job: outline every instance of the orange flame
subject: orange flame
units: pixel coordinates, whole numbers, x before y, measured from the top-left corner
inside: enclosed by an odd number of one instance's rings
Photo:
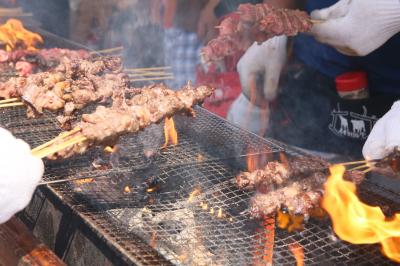
[[[400,214],[396,214],[393,218],[386,218],[380,207],[372,207],[360,201],[356,194],[356,185],[343,179],[343,175],[345,172],[345,167],[341,165],[331,166],[331,175],[325,185],[325,191],[322,203],[323,208],[328,212],[332,220],[335,233],[343,240],[355,244],[371,244],[380,243],[382,246],[383,253],[393,261],[400,262]]]
[[[167,146],[172,145],[174,146],[178,144],[178,136],[177,132],[175,128],[174,120],[171,118],[167,118],[169,117],[165,118],[164,130],[165,142],[162,148],[166,148]]]
[[[0,26],[0,41],[4,43],[7,51],[11,51],[18,48],[21,48],[29,50],[36,50],[36,45],[43,42],[42,37],[38,34],[29,31],[25,29],[21,21],[14,19],[9,19],[6,23]]]
[[[299,266],[304,266],[304,252],[303,248],[299,243],[295,242],[291,244],[290,243],[289,248],[290,250],[293,254],[296,260],[296,265]]]

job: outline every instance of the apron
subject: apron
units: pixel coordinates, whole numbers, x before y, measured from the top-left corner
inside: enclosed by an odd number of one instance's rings
[[[363,145],[377,120],[390,110],[393,103],[400,96],[377,94],[371,94],[368,99],[360,100],[346,100],[341,98],[336,91],[334,80],[307,66],[299,60],[294,60],[288,66],[271,118],[269,136],[289,144],[306,149],[320,152],[333,153],[349,156],[356,158],[361,158]]]

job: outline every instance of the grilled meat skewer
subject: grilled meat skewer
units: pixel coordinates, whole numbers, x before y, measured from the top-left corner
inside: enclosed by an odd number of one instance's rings
[[[115,145],[121,135],[131,133],[135,133],[154,123],[159,123],[163,118],[172,116],[177,113],[181,112],[192,114],[192,107],[202,102],[211,95],[214,89],[206,86],[193,87],[189,84],[178,91],[174,91],[163,85],[157,85],[149,87],[136,91],[137,94],[128,100],[123,100],[122,104],[114,102],[112,108],[107,108],[103,106],[99,106],[94,113],[82,115],[82,121],[75,125],[82,130],[70,136],[67,139],[63,138],[63,142],[76,137],[85,137],[86,140],[71,146],[48,157],[52,160],[71,157],[76,154],[82,154],[93,145]],[[56,146],[60,144],[57,142],[52,145]]]
[[[227,56],[229,56],[241,51],[245,51],[254,41],[261,43],[273,37],[282,35],[291,36],[297,35],[300,32],[306,32],[310,31],[313,24],[310,19],[307,13],[299,10],[278,9],[266,3],[262,4],[243,4],[239,6],[237,14],[230,16],[222,21],[219,27],[219,36],[215,39],[210,41],[203,50],[203,59],[207,62],[220,60]]]
[[[258,193],[252,198],[250,210],[251,215],[256,218],[261,218],[269,215],[282,208],[287,209],[290,213],[298,215],[303,215],[307,218],[311,210],[320,206],[320,201],[322,198],[324,190],[323,186],[327,179],[328,175],[323,172],[316,172],[305,178],[299,179],[288,185],[266,193]],[[351,181],[357,184],[361,183],[364,178],[364,174],[362,172],[355,171],[346,173],[346,179]]]
[[[307,157],[295,157],[288,160],[287,165],[276,161],[268,162],[264,168],[251,172],[241,172],[236,178],[237,185],[240,189],[253,190],[257,189],[262,191],[265,190],[270,190],[270,186],[274,187],[282,185],[292,178],[299,178],[307,176],[314,172],[319,171],[328,170],[329,164],[323,160]]]

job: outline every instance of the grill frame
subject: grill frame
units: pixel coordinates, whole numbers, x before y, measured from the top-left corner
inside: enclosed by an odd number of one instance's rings
[[[176,216],[182,215],[179,208],[183,206],[190,211],[182,211],[193,220],[210,220],[209,230],[222,230],[226,227],[235,232],[242,227],[248,226],[255,230],[261,226],[252,222],[244,210],[251,193],[241,192],[236,189],[232,180],[236,172],[245,168],[245,156],[250,148],[253,153],[265,153],[276,157],[279,152],[284,152],[291,156],[303,156],[301,152],[276,141],[262,138],[232,125],[202,108],[196,108],[197,118],[176,117],[175,122],[179,132],[180,144],[176,147],[157,152],[155,159],[150,159],[131,153],[127,159],[121,158],[116,168],[105,170],[93,170],[89,161],[103,156],[101,149],[95,149],[84,155],[61,162],[47,162],[45,181],[87,174],[91,177],[104,175],[127,174],[126,180],[131,181],[131,175],[144,176],[155,175],[164,176],[159,182],[168,183],[168,178],[196,173],[205,175],[207,182],[180,184],[179,190],[174,190],[178,195],[161,192],[161,201],[166,201],[170,212],[174,210]],[[56,184],[42,187],[39,189],[75,220],[97,245],[101,246],[115,264],[142,265],[169,265],[173,263],[165,257],[170,253],[153,247],[150,238],[125,229],[128,225],[115,217],[120,208],[143,208],[145,204],[137,206],[131,195],[125,197],[122,193],[122,187],[108,194],[103,189],[102,183],[110,179],[99,179],[98,191],[85,190],[81,193],[72,192],[69,184]],[[302,236],[320,228],[327,232],[328,223],[311,221],[304,232],[289,235],[285,232],[276,229],[275,236],[282,238],[275,241],[274,262],[278,265],[293,265],[294,259],[286,246],[295,240],[306,247],[306,265],[331,264],[346,264],[368,265],[373,262],[383,265],[395,265],[382,257],[375,246],[364,247],[347,245],[340,241],[338,245],[347,250],[335,261],[323,261],[323,258],[316,256],[320,261],[307,260],[307,254],[317,251],[319,246],[314,243],[303,244]],[[59,133],[53,114],[49,114],[34,120],[27,120],[21,107],[14,107],[0,110],[0,124],[9,129],[17,136],[36,146],[49,140]],[[139,147],[136,143],[145,141],[150,134],[156,140],[148,144],[149,148],[158,149],[163,140],[153,132],[160,132],[160,125],[153,128],[139,135],[124,137],[122,142],[128,151],[146,147]],[[199,201],[212,202],[223,202],[217,208],[221,207],[223,211],[238,220],[238,227],[233,226],[225,219],[220,220],[213,218],[198,206]],[[366,199],[374,201],[374,196],[370,193],[383,194],[391,200],[387,203],[384,198],[377,197],[378,201],[390,205],[400,202],[400,196],[367,182],[362,186],[363,196],[368,195]],[[47,40],[56,39],[49,44],[71,48],[78,48],[75,44],[51,35],[47,35],[42,31]],[[213,237],[203,236],[203,243],[197,245],[217,248],[217,252],[223,240]],[[188,193],[201,185],[203,193],[197,198],[195,203],[187,203]],[[229,259],[224,264],[234,264],[231,259],[247,264],[249,260],[245,257],[231,257],[232,253],[222,255]],[[249,245],[247,241],[257,241],[242,233],[242,241],[238,245]],[[236,208],[231,208],[232,205],[239,205],[238,209],[243,212],[232,213]],[[309,252],[307,245],[316,245]],[[332,244],[325,246],[327,253]],[[253,256],[250,251],[243,256]],[[265,231],[254,234],[263,236]],[[259,249],[265,243],[262,239]],[[161,238],[160,243],[167,241]],[[148,203],[147,208],[153,208]],[[358,256],[351,257],[352,253]],[[176,200],[177,195],[181,200]],[[233,246],[237,243],[229,243]]]

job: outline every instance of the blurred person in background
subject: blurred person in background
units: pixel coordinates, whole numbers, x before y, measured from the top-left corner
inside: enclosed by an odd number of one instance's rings
[[[152,7],[155,9],[152,14],[161,14],[159,21],[164,29],[163,45],[164,55],[164,61],[166,66],[171,66],[175,79],[166,82],[171,88],[178,88],[186,84],[189,80],[195,83],[196,79],[196,67],[200,62],[200,50],[202,46],[201,40],[197,34],[198,22],[201,14],[203,10],[214,10],[207,7],[215,1],[201,0],[160,0]]]
[[[86,45],[94,49],[102,49],[106,33],[109,32],[110,18],[114,11],[118,1],[110,0],[99,0],[95,1],[87,0],[69,0],[71,1],[70,5],[73,19],[71,21],[71,33],[70,35],[71,39],[81,44]]]
[[[294,38],[293,53],[288,52],[287,38],[283,36],[270,39],[261,45],[253,44],[241,59],[238,65],[243,91],[232,107],[229,116],[230,120],[245,127],[249,118],[256,126],[252,130],[258,133],[264,123],[259,113],[266,112],[270,114],[268,130],[266,135],[292,145],[315,151],[343,154],[359,157],[364,143],[375,125],[374,130],[364,149],[364,155],[373,158],[381,157],[396,145],[400,145],[398,122],[400,112],[397,104],[392,103],[400,98],[400,35],[400,3],[396,0],[375,1],[371,0],[308,0],[304,8],[311,13],[311,18],[323,21],[313,26],[312,35],[302,34]],[[336,88],[335,79],[342,74],[360,70],[367,78],[368,93],[367,97],[348,99],[341,97]],[[256,89],[263,98],[255,102],[249,102],[252,84],[258,84]],[[297,1],[279,1],[271,4],[295,8]],[[380,122],[376,123],[388,110],[392,110]],[[355,77],[362,80],[364,75]]]

